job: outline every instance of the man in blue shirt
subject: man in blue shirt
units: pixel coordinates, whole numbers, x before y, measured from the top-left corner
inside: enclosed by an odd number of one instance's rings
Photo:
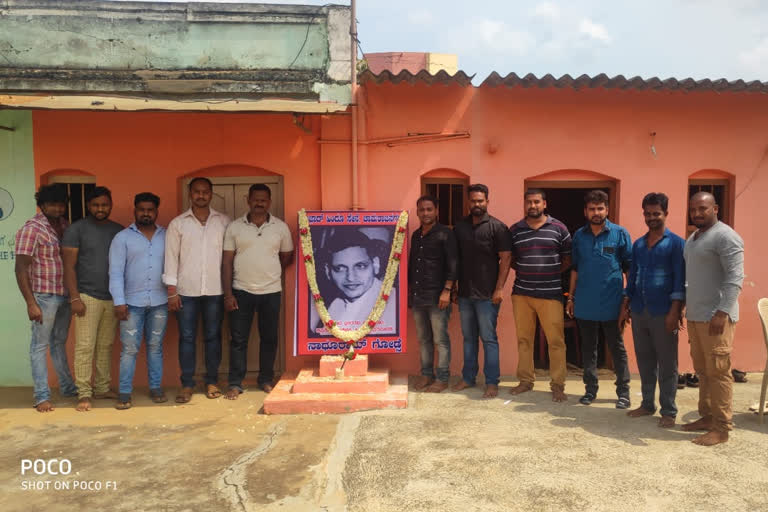
[[[685,297],[684,240],[665,227],[668,210],[668,197],[662,193],[649,193],[643,198],[642,205],[644,218],[649,231],[634,243],[632,249],[632,261],[619,320],[620,329],[631,317],[631,322],[636,356],[641,379],[642,401],[641,406],[627,413],[631,418],[653,415],[656,409],[654,399],[657,378],[659,383],[659,401],[661,406],[659,427],[670,428],[674,426],[677,412],[675,401],[677,387],[678,335],[683,301]]]
[[[162,281],[164,265],[165,229],[155,223],[158,215],[159,197],[147,192],[135,195],[134,208],[135,223],[117,234],[111,243],[109,257],[109,288],[114,304],[115,314],[120,321],[120,336],[122,347],[120,359],[119,396],[116,406],[119,410],[130,409],[131,397],[137,354],[141,345],[142,337],[146,337],[150,395],[155,404],[168,401],[161,387],[163,364],[162,342],[166,329],[168,316],[166,288]]]
[[[573,237],[572,252],[573,267],[566,310],[568,315],[577,319],[581,340],[583,364],[583,381],[587,390],[580,400],[583,405],[590,405],[596,397],[598,389],[597,360],[599,334],[601,330],[612,355],[616,375],[617,409],[627,409],[630,405],[629,384],[630,378],[626,352],[618,320],[623,294],[623,272],[628,271],[631,261],[631,239],[626,229],[607,220],[609,209],[609,197],[604,191],[594,190],[586,193],[584,214],[589,223],[578,229]]]

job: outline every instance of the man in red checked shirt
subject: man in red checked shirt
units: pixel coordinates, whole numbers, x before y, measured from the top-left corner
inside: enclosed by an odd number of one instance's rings
[[[70,372],[65,349],[71,316],[69,299],[64,286],[63,275],[63,263],[60,251],[60,240],[68,224],[64,217],[67,207],[67,195],[64,185],[40,186],[35,198],[41,212],[26,222],[16,234],[16,259],[15,270],[18,286],[26,302],[28,314],[31,324],[31,343],[30,354],[32,375],[34,383],[34,407],[40,412],[54,411],[48,380],[48,373],[46,353],[49,347],[53,365],[58,377],[61,395],[67,397],[77,396],[77,390]]]

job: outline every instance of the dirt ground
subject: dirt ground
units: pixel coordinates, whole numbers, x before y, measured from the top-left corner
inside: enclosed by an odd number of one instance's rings
[[[569,401],[563,405],[551,402],[545,377],[539,381],[535,390],[515,398],[507,393],[513,379],[502,382],[500,398],[484,401],[481,389],[435,395],[410,392],[407,410],[375,411],[343,415],[265,416],[259,412],[265,394],[250,390],[237,401],[209,400],[197,393],[189,405],[155,404],[137,393],[130,411],[116,411],[110,401],[97,402],[93,412],[76,413],[73,400],[57,400],[57,411],[40,415],[30,407],[31,389],[4,388],[0,404],[0,510],[261,511],[394,511],[417,510],[463,511],[678,510],[768,510],[768,422],[763,426],[747,408],[758,400],[761,374],[750,374],[748,384],[736,384],[734,405],[736,428],[728,444],[706,449],[688,442],[695,434],[656,428],[657,416],[631,419],[615,408],[611,379],[602,380],[598,400],[588,408],[577,403],[582,384],[575,378],[568,381]],[[68,475],[35,474],[34,469],[21,470],[23,460],[68,460],[72,468]],[[679,422],[696,419],[697,390],[688,388],[678,392]],[[639,381],[633,376],[632,405],[639,405]]]

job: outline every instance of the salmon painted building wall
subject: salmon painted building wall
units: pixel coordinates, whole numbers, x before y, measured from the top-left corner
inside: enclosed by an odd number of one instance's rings
[[[734,366],[746,370],[763,370],[765,350],[756,307],[757,299],[768,294],[768,272],[762,262],[768,251],[761,220],[768,188],[768,165],[765,158],[768,145],[768,94],[732,93],[485,86],[430,84],[420,80],[398,83],[365,81],[358,97],[360,200],[363,209],[409,209],[412,229],[416,229],[415,200],[421,194],[423,178],[459,178],[490,186],[490,213],[509,225],[523,217],[522,198],[526,180],[551,180],[568,183],[615,183],[617,209],[610,216],[628,229],[634,240],[645,232],[640,203],[645,193],[658,190],[670,195],[669,227],[683,237],[687,231],[686,206],[690,178],[726,178],[734,200],[733,223],[746,245],[746,276],[733,356]],[[187,207],[182,202],[182,178],[195,174],[210,176],[259,176],[276,174],[283,177],[285,219],[295,235],[298,209],[345,209],[351,206],[350,114],[308,115],[299,123],[291,114],[227,114],[31,111],[35,185],[44,183],[57,173],[83,172],[114,191],[114,219],[126,225],[132,221],[132,196],[149,189],[161,197],[159,222],[164,225]],[[295,268],[291,266],[285,281],[284,369],[291,373],[316,362],[316,357],[292,357],[294,283]],[[501,307],[499,326],[502,375],[514,375],[518,360],[512,306],[507,297]],[[418,340],[409,322],[407,354],[373,356],[372,364],[415,374],[419,372]],[[171,320],[165,342],[165,385],[178,385],[177,328]],[[460,373],[463,352],[456,306],[450,322],[454,374]],[[684,331],[680,341],[680,371],[692,370]],[[143,356],[135,377],[138,385],[147,382]],[[629,330],[626,339],[632,371],[637,371]],[[15,344],[26,348],[28,339],[20,332]],[[14,364],[29,365],[22,350]],[[116,379],[119,342],[114,355]],[[74,339],[72,335],[68,347],[71,356]],[[506,288],[511,291],[512,273]]]

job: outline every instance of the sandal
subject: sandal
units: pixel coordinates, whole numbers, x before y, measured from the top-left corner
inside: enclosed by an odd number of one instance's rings
[[[630,399],[627,397],[619,397],[615,405],[616,410],[617,409],[628,409],[631,405]]]
[[[175,398],[175,402],[180,404],[187,403],[190,401],[194,390],[190,387],[183,387]]]
[[[159,389],[157,390],[150,390],[150,397],[154,403],[163,403],[168,401],[167,397],[164,392],[163,390]]]
[[[214,384],[208,384],[206,387],[206,391],[205,396],[209,399],[214,399],[218,398],[222,396],[222,393],[218,386]]]
[[[131,408],[132,404],[130,400],[124,402],[119,400],[116,403],[115,408],[118,410],[126,410]]]

